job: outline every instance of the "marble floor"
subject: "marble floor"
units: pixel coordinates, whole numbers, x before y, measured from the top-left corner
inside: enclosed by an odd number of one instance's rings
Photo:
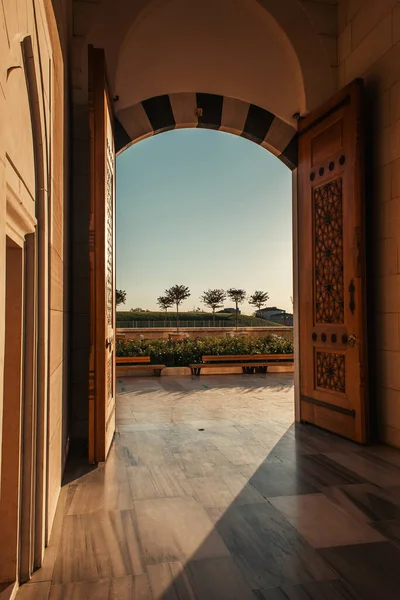
[[[309,426],[293,424],[293,375],[287,372],[264,375],[241,375],[118,379],[117,432],[107,463],[89,470],[73,460],[69,464],[43,568],[18,592],[17,600],[322,600],[394,600],[400,598],[400,452],[383,446],[363,448]]]

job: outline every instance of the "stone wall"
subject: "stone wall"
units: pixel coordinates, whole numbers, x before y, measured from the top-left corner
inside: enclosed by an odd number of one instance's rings
[[[68,444],[67,420],[68,283],[67,220],[68,209],[68,54],[67,49],[72,2],[68,0],[36,0],[4,0],[0,12],[0,344],[0,446],[4,449],[1,457],[0,530],[0,582],[29,578],[32,565],[30,544],[34,543],[30,532],[35,531],[34,563],[39,565],[49,537],[59,494]],[[21,257],[21,285],[20,298],[6,294],[6,283],[11,282],[10,272],[18,262],[9,258],[16,253]],[[5,318],[15,312],[20,302],[22,307],[21,329],[19,336],[9,337],[15,326],[15,319]],[[10,367],[5,371],[7,384],[3,392],[4,355],[9,366],[11,348],[14,357],[12,378]],[[2,434],[13,431],[13,439],[2,444]],[[24,523],[25,529],[19,536],[19,518]],[[10,476],[13,472],[16,478],[13,483]],[[4,327],[7,322],[8,338]]]
[[[384,441],[400,447],[400,3],[395,0],[339,0],[339,41],[338,46],[339,68],[339,86],[342,87],[357,77],[365,79],[366,95],[367,222],[369,239],[369,278],[370,334],[371,357],[369,369],[371,384],[371,398],[376,404],[379,437]]]

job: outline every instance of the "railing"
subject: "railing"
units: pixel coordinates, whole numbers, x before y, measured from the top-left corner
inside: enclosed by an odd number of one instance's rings
[[[144,320],[136,321],[116,321],[116,328],[165,328],[163,327],[172,328],[176,328],[176,321],[148,321]],[[235,327],[235,322],[230,320],[216,320],[215,323],[211,320],[187,320],[183,321],[179,320],[179,328],[186,328],[196,327],[204,328],[223,327],[228,328]],[[254,325],[245,325],[245,327],[251,327]],[[261,326],[258,323],[256,326]]]

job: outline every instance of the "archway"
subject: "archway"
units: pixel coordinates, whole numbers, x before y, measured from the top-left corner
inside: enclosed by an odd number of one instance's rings
[[[327,157],[340,151],[345,139],[342,125],[322,136],[325,120],[342,109],[344,119],[345,107],[358,102],[357,86],[336,103],[336,99],[319,110],[314,110],[335,88],[334,70],[321,34],[316,33],[315,22],[305,6],[294,3],[288,20],[275,2],[241,0],[232,5],[225,0],[206,1],[199,16],[194,6],[180,0],[145,2],[133,7],[122,2],[117,11],[105,0],[95,14],[85,14],[79,24],[80,47],[76,53],[75,107],[80,120],[85,116],[87,98],[92,111],[97,97],[103,106],[97,124],[109,121],[103,132],[103,157],[92,172],[100,173],[101,183],[92,178],[92,190],[101,190],[110,200],[110,189],[104,176],[104,167],[114,144],[121,149],[149,135],[182,126],[219,128],[249,138],[270,150],[295,171],[297,156],[296,120],[301,119],[299,127],[307,142],[307,169],[319,164],[317,172],[309,173],[309,182],[328,180],[328,176],[338,174],[345,161],[337,157],[326,164]],[[338,412],[323,390],[342,393],[345,385],[341,378],[339,385],[325,375],[342,363],[334,352],[314,352],[314,345],[309,351],[309,388],[317,380],[311,364],[319,356],[321,372],[317,374],[322,386],[318,401],[310,393],[304,394],[304,402],[311,404],[311,414],[333,411],[352,419],[355,411],[344,405]],[[93,42],[99,49],[99,90],[87,86],[86,42]],[[344,353],[346,335],[340,331],[328,336],[333,345],[339,339]],[[314,125],[321,126],[321,136],[314,146],[310,141]],[[339,303],[344,304],[344,284],[340,278]],[[307,265],[314,264],[311,246],[307,247]],[[75,146],[80,153],[88,143],[80,138]],[[337,283],[327,282],[329,299]],[[307,335],[316,344],[319,335],[310,330]],[[317,312],[309,300],[307,306],[308,315]],[[110,123],[115,117],[116,135],[111,134]],[[90,369],[89,388],[97,380]],[[309,197],[313,192],[304,183],[304,192]],[[336,416],[334,430],[341,431],[341,426]],[[89,245],[97,237],[91,229]],[[112,243],[108,242],[107,257],[111,256]],[[101,248],[94,252],[91,245],[92,256],[101,255]],[[96,133],[92,118],[92,144]],[[322,332],[322,342],[328,340],[327,332]],[[295,280],[294,290],[295,304],[298,284]],[[111,337],[106,335],[106,347],[110,346]],[[312,241],[312,228],[305,243]],[[295,256],[295,274],[300,273]],[[294,232],[299,231],[298,223],[294,223]],[[336,312],[334,318],[342,319],[342,315]],[[332,192],[339,201],[340,192]],[[338,246],[339,258],[341,263],[342,251]],[[111,291],[106,292],[108,306]],[[293,212],[297,214],[296,197]],[[79,169],[81,176],[84,169],[80,163]],[[311,213],[301,218],[312,219]],[[112,421],[112,402],[109,416]],[[313,293],[309,283],[310,299]],[[327,312],[322,318],[331,318]],[[77,197],[82,198],[83,188]]]
[[[215,94],[198,93],[187,93],[169,94],[147,99],[134,106],[119,112],[115,120],[115,146],[118,154],[131,145],[150,136],[170,130],[184,128],[206,128],[226,132],[246,138],[270,151],[292,170],[297,167],[297,132],[295,128],[265,109],[244,101]]]

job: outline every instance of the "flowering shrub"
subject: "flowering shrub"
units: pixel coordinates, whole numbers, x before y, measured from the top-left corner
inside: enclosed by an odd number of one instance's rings
[[[168,366],[187,366],[192,363],[201,362],[201,357],[206,354],[215,355],[246,354],[253,355],[271,353],[293,353],[293,342],[282,337],[271,335],[265,338],[223,337],[191,338],[175,340],[144,340],[140,341],[130,340],[118,341],[116,346],[117,356],[150,356],[152,364],[164,364]]]

